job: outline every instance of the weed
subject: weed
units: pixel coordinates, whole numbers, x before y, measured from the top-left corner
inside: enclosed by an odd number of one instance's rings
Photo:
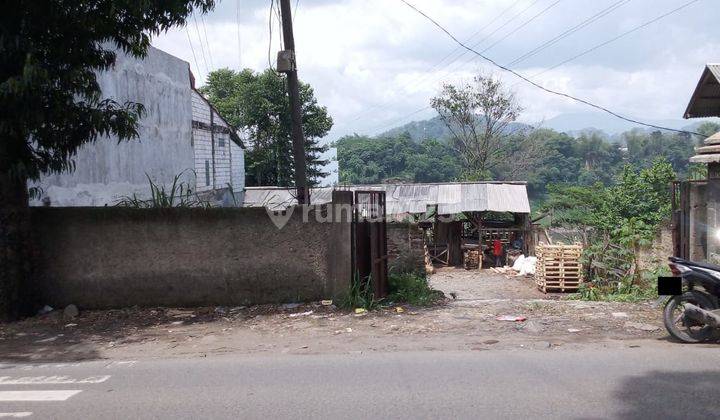
[[[340,306],[347,309],[362,308],[368,310],[379,308],[383,299],[376,299],[374,295],[374,290],[371,276],[363,281],[358,274],[356,274],[348,293],[340,302]]]
[[[186,171],[184,171],[174,177],[170,188],[168,189],[163,185],[159,185],[154,182],[146,172],[150,187],[150,199],[145,200],[140,198],[135,194],[121,198],[116,204],[118,206],[136,208],[163,208],[186,207],[210,207],[209,203],[200,199],[193,191],[188,183],[180,180]]]
[[[404,273],[402,274],[391,274],[389,277],[390,294],[388,299],[395,302],[401,302],[413,305],[424,306],[431,305],[444,298],[444,294],[429,287],[426,277],[415,273]]]

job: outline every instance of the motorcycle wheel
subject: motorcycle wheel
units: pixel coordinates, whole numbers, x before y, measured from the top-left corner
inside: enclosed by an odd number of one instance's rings
[[[715,310],[714,306],[711,300],[702,293],[695,291],[688,291],[682,295],[674,297],[667,302],[664,309],[664,323],[666,328],[670,335],[676,339],[686,343],[697,343],[705,341],[710,338],[713,332],[713,328],[709,326],[692,321],[684,316],[684,303],[689,303],[707,310]]]

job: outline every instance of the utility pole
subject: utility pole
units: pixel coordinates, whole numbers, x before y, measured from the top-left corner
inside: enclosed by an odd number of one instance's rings
[[[301,102],[299,92],[299,84],[295,54],[295,49],[290,0],[280,0],[283,34],[283,39],[285,50],[278,53],[278,71],[286,73],[287,77],[292,125],[292,139],[294,162],[294,174],[298,204],[310,204],[309,193],[307,182],[305,146],[304,136],[302,125]]]

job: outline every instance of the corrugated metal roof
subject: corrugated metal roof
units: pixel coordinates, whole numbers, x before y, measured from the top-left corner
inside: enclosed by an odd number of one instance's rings
[[[698,83],[684,114],[684,118],[716,117],[720,116],[720,64],[707,64]]]
[[[720,80],[720,64],[707,64],[707,67],[710,72],[712,72],[715,77],[719,82]]]
[[[363,190],[382,190],[386,192],[386,212],[391,215],[404,214],[419,214],[426,213],[429,206],[437,206],[439,214],[447,215],[468,212],[491,211],[521,213],[530,213],[530,206],[525,183],[476,182],[472,183],[397,184],[344,186],[338,189],[354,191]],[[274,210],[281,210],[297,203],[290,190],[276,187],[248,187],[245,196],[245,207],[264,207]],[[311,189],[311,204],[326,204],[331,202],[333,187]]]

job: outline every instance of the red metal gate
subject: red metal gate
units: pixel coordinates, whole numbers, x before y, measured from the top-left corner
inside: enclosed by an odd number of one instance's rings
[[[354,263],[354,271],[362,282],[371,282],[375,297],[380,298],[385,297],[388,293],[387,265],[388,261],[386,223],[386,197],[384,191],[355,191],[355,205],[353,225],[355,254]]]

